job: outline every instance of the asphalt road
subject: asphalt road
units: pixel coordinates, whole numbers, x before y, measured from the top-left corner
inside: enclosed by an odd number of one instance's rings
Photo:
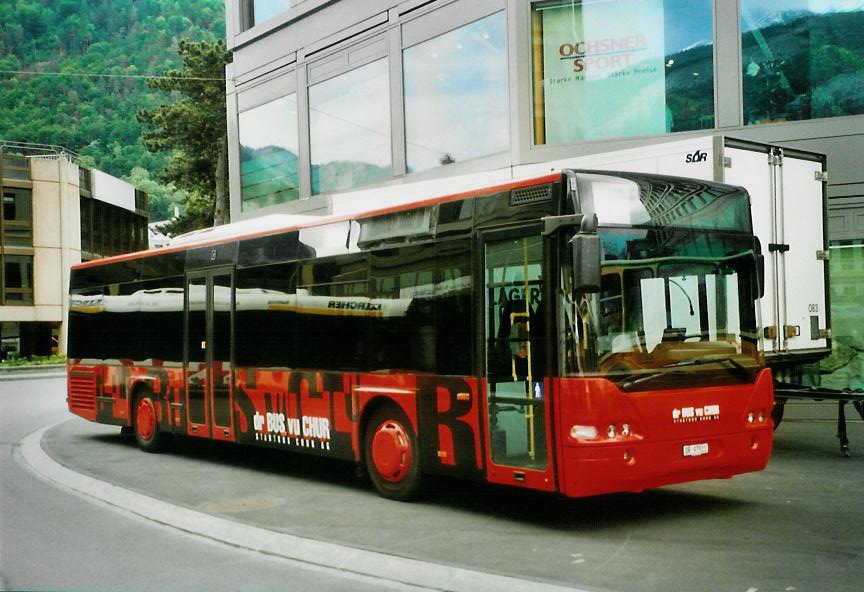
[[[74,418],[47,431],[41,443],[51,457],[78,472],[175,505],[239,523],[310,540],[324,541],[377,553],[522,579],[529,590],[534,580],[590,590],[676,591],[681,590],[860,590],[858,574],[864,566],[864,502],[864,423],[850,423],[851,459],[840,456],[831,424],[786,421],[777,432],[774,456],[766,471],[725,481],[701,482],[647,492],[574,500],[457,481],[436,481],[424,502],[403,504],[380,499],[366,482],[355,477],[352,465],[230,445],[184,440],[172,454],[144,455],[117,429]],[[3,438],[3,489],[0,564],[8,586],[30,570],[7,570],[7,546],[21,565],[41,565],[39,544],[51,535],[68,540],[51,564],[76,566],[124,589],[121,562],[94,559],[115,549],[161,548],[160,543],[139,544],[142,531],[154,530],[154,537],[178,538],[197,552],[224,552],[222,548],[139,521],[111,515],[121,526],[104,525],[106,510],[48,488],[58,514],[44,514],[51,500],[27,501],[28,492],[46,488],[8,460],[8,442],[15,442],[30,430],[9,420],[5,398],[17,403],[11,414],[31,414],[30,427],[50,424],[65,417],[62,411],[33,411],[29,402],[38,397],[62,398],[63,381],[33,383],[33,393],[9,393],[0,382]],[[88,540],[108,543],[71,561],[60,561],[64,547],[89,530],[96,530]],[[156,588],[182,582],[209,589],[211,584],[188,579],[188,565],[197,565],[195,555],[189,554]],[[216,576],[212,588],[284,588],[258,579],[259,570],[245,570],[256,575],[250,582],[236,575],[230,586]],[[17,533],[32,528],[33,512],[49,518],[30,544],[18,544]],[[228,563],[261,559],[233,550],[225,551]],[[152,561],[134,561],[132,572],[145,578]],[[44,579],[44,587],[81,588]],[[10,469],[23,485],[6,486]],[[136,553],[119,552],[128,561]]]
[[[183,590],[299,590],[351,591],[402,590],[411,588],[352,574],[346,574],[234,548],[146,520],[58,489],[23,469],[12,455],[21,439],[36,429],[69,418],[65,406],[64,379],[0,381],[0,590]]]

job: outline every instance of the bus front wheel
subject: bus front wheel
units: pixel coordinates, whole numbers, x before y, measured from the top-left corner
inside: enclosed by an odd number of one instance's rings
[[[420,462],[418,445],[410,423],[401,411],[393,405],[388,405],[375,410],[367,424],[364,442],[364,455],[366,467],[374,486],[382,496],[393,500],[405,501],[416,497],[420,491],[421,479]]]
[[[135,437],[139,448],[147,452],[157,452],[165,450],[171,435],[161,431],[159,423],[157,405],[152,394],[146,390],[138,393],[134,402],[134,411],[132,420]]]

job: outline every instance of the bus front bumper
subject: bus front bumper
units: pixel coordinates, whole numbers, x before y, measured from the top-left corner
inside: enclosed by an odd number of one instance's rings
[[[680,440],[655,442],[635,441],[631,442],[564,445],[560,467],[560,492],[569,497],[581,497],[621,491],[637,492],[666,485],[706,479],[729,478],[735,475],[765,469],[771,453],[773,430],[770,426],[727,435],[712,435],[698,441]]]

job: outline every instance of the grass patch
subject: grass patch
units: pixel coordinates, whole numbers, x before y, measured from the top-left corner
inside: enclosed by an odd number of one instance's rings
[[[42,365],[49,365],[66,364],[66,355],[54,354],[56,355],[26,357],[7,359],[0,362],[0,368],[23,366]]]

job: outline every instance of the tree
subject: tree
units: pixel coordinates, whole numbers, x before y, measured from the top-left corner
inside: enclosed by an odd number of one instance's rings
[[[181,40],[177,49],[182,61],[182,69],[168,71],[162,78],[148,79],[149,88],[171,92],[171,102],[153,109],[143,109],[138,112],[138,120],[150,129],[143,133],[145,146],[152,152],[167,152],[173,155],[161,176],[161,180],[187,192],[184,210],[179,218],[165,228],[168,233],[177,234],[229,221],[227,165],[227,134],[226,123],[225,66],[230,59],[223,40],[212,42],[194,42]]]

